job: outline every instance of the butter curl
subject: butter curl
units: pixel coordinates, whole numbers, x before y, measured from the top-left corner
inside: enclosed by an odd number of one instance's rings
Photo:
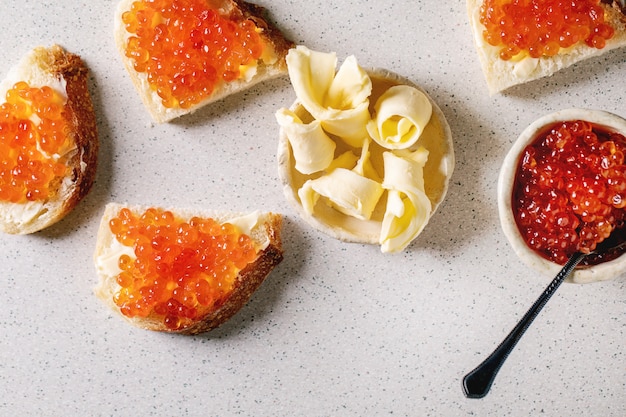
[[[306,213],[313,215],[315,205],[320,197],[325,197],[333,208],[342,213],[363,220],[369,219],[384,190],[380,183],[364,177],[353,171],[343,168],[337,168],[330,173],[317,179],[306,181],[298,193]]]
[[[390,88],[381,95],[374,106],[374,116],[367,126],[368,134],[380,145],[391,150],[408,148],[416,143],[430,119],[432,114],[432,104],[426,95],[416,88],[405,85],[397,85]]]
[[[319,121],[315,120],[308,124],[303,123],[301,119],[292,111],[284,108],[277,110],[276,117],[279,124],[282,128],[291,146],[296,170],[307,175],[326,169],[333,160],[336,146],[335,142],[324,132]]]
[[[372,84],[368,75],[358,64],[355,56],[349,56],[344,62],[336,73],[337,59],[335,53],[326,53],[313,51],[303,46],[298,46],[289,51],[286,58],[290,79],[297,97],[303,106],[313,117],[321,122],[323,128],[329,133],[339,137],[351,146],[359,146],[368,135],[366,126],[370,119],[369,106],[369,98],[372,88]]]
[[[428,152],[425,148],[421,147],[415,151],[401,156],[388,151],[383,154],[385,175],[382,187],[388,191],[387,205],[381,228],[380,243],[382,252],[397,252],[406,248],[425,227],[430,217],[432,205],[424,190],[423,168],[428,158]]]

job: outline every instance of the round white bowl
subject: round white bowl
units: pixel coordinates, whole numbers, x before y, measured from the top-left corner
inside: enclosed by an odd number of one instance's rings
[[[512,203],[513,185],[520,157],[523,151],[547,125],[562,121],[584,120],[617,132],[626,135],[626,119],[606,111],[583,109],[566,109],[543,116],[531,124],[523,131],[506,156],[501,167],[498,183],[498,206],[500,222],[505,235],[516,253],[522,261],[539,272],[548,275],[556,275],[563,266],[547,260],[528,247],[520,233],[514,218]],[[613,279],[626,272],[626,255],[622,255],[614,260],[583,268],[577,268],[570,276],[567,281],[577,283],[587,283]]]
[[[379,203],[370,220],[361,220],[348,216],[320,203],[313,215],[306,214],[297,192],[310,176],[304,175],[295,169],[295,163],[286,134],[281,127],[279,135],[278,154],[279,174],[287,201],[310,226],[337,239],[348,242],[378,244],[384,211],[383,198]],[[430,153],[424,171],[425,191],[432,204],[431,218],[443,200],[446,194],[455,163],[452,136],[449,126],[441,109],[424,90],[406,78],[384,69],[373,69],[367,71],[372,81],[373,87],[370,99],[370,114],[378,97],[392,85],[405,84],[416,88],[425,94],[432,104],[432,116],[419,141]],[[290,109],[306,123],[311,121],[312,117],[296,99]],[[374,155],[377,144],[372,141],[370,148],[373,164],[382,164],[382,155]],[[336,140],[338,153],[345,147],[340,140]]]

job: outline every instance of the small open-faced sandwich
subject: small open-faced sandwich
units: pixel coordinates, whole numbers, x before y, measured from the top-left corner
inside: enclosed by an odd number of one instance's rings
[[[281,235],[282,216],[274,213],[253,212],[248,214],[208,211],[199,212],[180,209],[168,210],[156,207],[131,206],[111,203],[106,206],[98,233],[94,257],[99,283],[95,292],[104,303],[135,326],[150,330],[188,334],[195,334],[208,331],[224,323],[242,308],[272,270],[283,258]]]
[[[115,16],[115,42],[127,70],[146,107],[156,122],[166,122],[191,112],[207,104],[250,87],[258,83],[286,73],[285,56],[292,44],[265,16],[265,8],[239,0],[120,0]]]
[[[626,46],[626,3],[622,0],[531,0],[527,1],[515,0],[467,0],[467,10],[475,44],[490,94],[494,94],[514,86],[551,75],[586,59],[604,54],[613,49]]]
[[[10,70],[7,76],[0,84],[0,230],[12,234],[27,234],[39,231],[57,222],[70,212],[89,191],[95,178],[98,148],[98,138],[94,111],[87,84],[88,71],[80,57],[56,45],[48,48],[42,47],[35,48]]]

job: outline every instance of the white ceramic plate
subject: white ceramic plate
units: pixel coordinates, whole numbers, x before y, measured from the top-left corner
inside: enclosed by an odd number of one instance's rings
[[[360,220],[343,214],[324,204],[317,204],[314,216],[305,213],[298,195],[298,191],[310,176],[303,175],[295,169],[295,163],[286,134],[281,127],[279,135],[278,156],[279,174],[282,182],[284,193],[289,203],[306,222],[314,228],[342,241],[373,244],[378,244],[384,210],[384,195],[374,211],[371,220]],[[432,105],[432,116],[419,141],[429,152],[428,160],[424,168],[425,191],[432,204],[431,218],[445,197],[455,164],[452,136],[449,126],[442,111],[426,92],[408,79],[384,69],[367,70],[372,80],[373,87],[370,99],[370,114],[378,97],[392,85],[403,84],[412,86],[426,94]],[[382,149],[373,140],[370,149],[372,156],[372,162],[379,172],[382,172]],[[312,117],[297,100],[290,109],[300,117],[304,123],[310,122]],[[336,139],[337,147],[336,156],[349,148],[341,141]]]

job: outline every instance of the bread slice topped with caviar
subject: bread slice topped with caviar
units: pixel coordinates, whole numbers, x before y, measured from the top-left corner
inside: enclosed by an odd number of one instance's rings
[[[516,85],[552,75],[556,72],[586,59],[604,54],[613,49],[626,46],[626,4],[617,0],[532,0],[528,1],[514,0],[467,0],[467,10],[475,44],[490,94],[495,94]]]
[[[56,45],[49,47],[38,47],[26,54],[9,72],[0,85],[0,230],[12,234],[31,234],[54,224],[70,212],[89,191],[95,178],[98,148],[98,138],[94,111],[87,84],[88,70],[79,56],[66,51],[62,47]]]
[[[115,42],[127,70],[146,107],[155,121],[161,123],[189,113],[205,105],[269,79],[286,73],[285,55],[293,45],[265,16],[265,8],[239,0],[120,0],[115,17]]]
[[[185,334],[195,334],[208,331],[221,325],[241,309],[274,268],[283,258],[281,235],[282,215],[268,212],[237,213],[212,211],[199,212],[189,210],[127,205],[112,203],[106,206],[98,233],[94,257],[99,283],[95,291],[100,299],[132,324],[144,329]]]

